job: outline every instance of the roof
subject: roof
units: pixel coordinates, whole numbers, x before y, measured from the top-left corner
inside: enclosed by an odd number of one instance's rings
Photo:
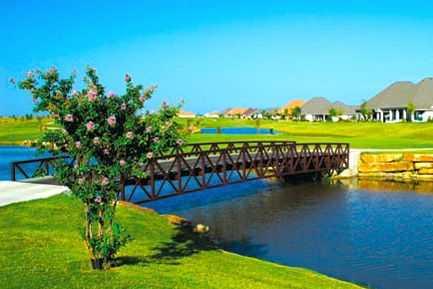
[[[224,114],[229,115],[242,115],[249,110],[247,109],[249,108],[229,108],[231,109],[227,109],[224,113]]]
[[[290,112],[291,110],[296,107],[302,107],[305,102],[304,101],[304,100],[299,99],[295,99],[288,102],[288,103],[282,106],[279,110],[282,114],[286,108],[290,114]]]
[[[330,109],[332,108],[332,103],[327,100],[326,98],[322,97],[315,97],[305,102],[301,109],[302,110],[302,114],[328,114]]]
[[[346,114],[355,114],[357,109],[359,109],[359,106],[352,105],[348,105],[340,101],[337,101],[332,104],[332,107],[340,111],[341,113]]]
[[[183,117],[189,116],[194,117],[195,115],[195,113],[187,111],[181,110],[178,112],[178,116],[185,116]]]
[[[409,102],[413,102],[417,87],[414,83],[407,81],[400,81],[392,84],[383,90],[367,102],[367,106],[371,108],[387,108],[402,107],[406,107]]]
[[[427,109],[432,108],[433,104],[433,78],[429,77],[431,78],[426,78],[421,81],[417,84],[417,89],[412,101],[416,108],[422,108]]]

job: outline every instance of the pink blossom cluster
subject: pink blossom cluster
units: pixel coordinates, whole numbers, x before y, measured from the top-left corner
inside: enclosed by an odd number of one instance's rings
[[[113,115],[111,115],[111,116],[107,118],[107,123],[108,121],[109,126],[114,127],[116,124],[116,117]]]

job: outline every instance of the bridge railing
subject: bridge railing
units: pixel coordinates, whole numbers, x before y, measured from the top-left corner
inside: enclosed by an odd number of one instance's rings
[[[173,148],[169,151],[156,156],[143,165],[142,169],[146,176],[142,178],[126,177],[124,182],[120,184],[120,198],[137,203],[141,203],[174,195],[221,186],[231,183],[238,183],[256,179],[273,177],[282,178],[292,175],[314,173],[325,173],[342,170],[348,167],[349,161],[349,143],[299,143],[288,141],[262,141],[240,142],[229,141],[227,142],[205,143],[195,143]],[[72,161],[68,156],[60,156],[13,162],[11,166],[11,179],[15,180],[36,177],[53,174],[56,162],[60,159]],[[28,165],[34,170],[29,172],[24,168]]]

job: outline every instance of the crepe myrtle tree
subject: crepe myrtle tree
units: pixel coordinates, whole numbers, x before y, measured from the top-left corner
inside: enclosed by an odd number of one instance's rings
[[[73,166],[60,162],[56,168],[56,176],[84,203],[85,213],[85,223],[83,235],[90,252],[93,268],[104,269],[109,268],[118,251],[131,237],[115,220],[117,197],[123,182],[129,177],[146,178],[144,167],[149,160],[172,147],[182,145],[182,140],[178,132],[178,125],[174,120],[179,108],[163,103],[158,112],[139,114],[145,103],[155,90],[154,86],[144,89],[143,86],[134,84],[130,75],[125,75],[126,92],[120,96],[112,92],[106,93],[104,86],[100,83],[94,68],[88,68],[84,80],[84,88],[78,91],[73,89],[75,82],[75,75],[62,79],[55,67],[45,71],[32,71],[18,84],[19,88],[29,91],[32,95],[36,111],[47,113],[60,129],[46,131],[38,145],[43,149],[48,149],[54,154],[66,153],[74,159]]]

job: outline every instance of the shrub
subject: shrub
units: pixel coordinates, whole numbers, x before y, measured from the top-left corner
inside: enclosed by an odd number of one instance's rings
[[[46,71],[29,72],[26,78],[19,82],[17,86],[32,93],[36,111],[48,113],[60,129],[46,131],[38,145],[43,149],[48,149],[54,154],[66,153],[74,159],[73,165],[59,163],[55,175],[84,203],[86,220],[83,236],[88,246],[94,267],[99,268],[109,268],[119,249],[131,239],[122,226],[114,221],[118,194],[125,180],[130,177],[146,178],[146,173],[143,169],[147,161],[171,147],[181,143],[178,133],[178,126],[174,121],[178,108],[163,104],[158,112],[141,115],[138,113],[155,90],[153,86],[145,90],[141,85],[135,85],[129,75],[125,75],[126,91],[122,96],[111,92],[106,93],[104,86],[100,83],[95,70],[91,68],[87,69],[84,88],[78,91],[73,89],[75,82],[75,75],[61,79],[58,72],[54,67]]]

